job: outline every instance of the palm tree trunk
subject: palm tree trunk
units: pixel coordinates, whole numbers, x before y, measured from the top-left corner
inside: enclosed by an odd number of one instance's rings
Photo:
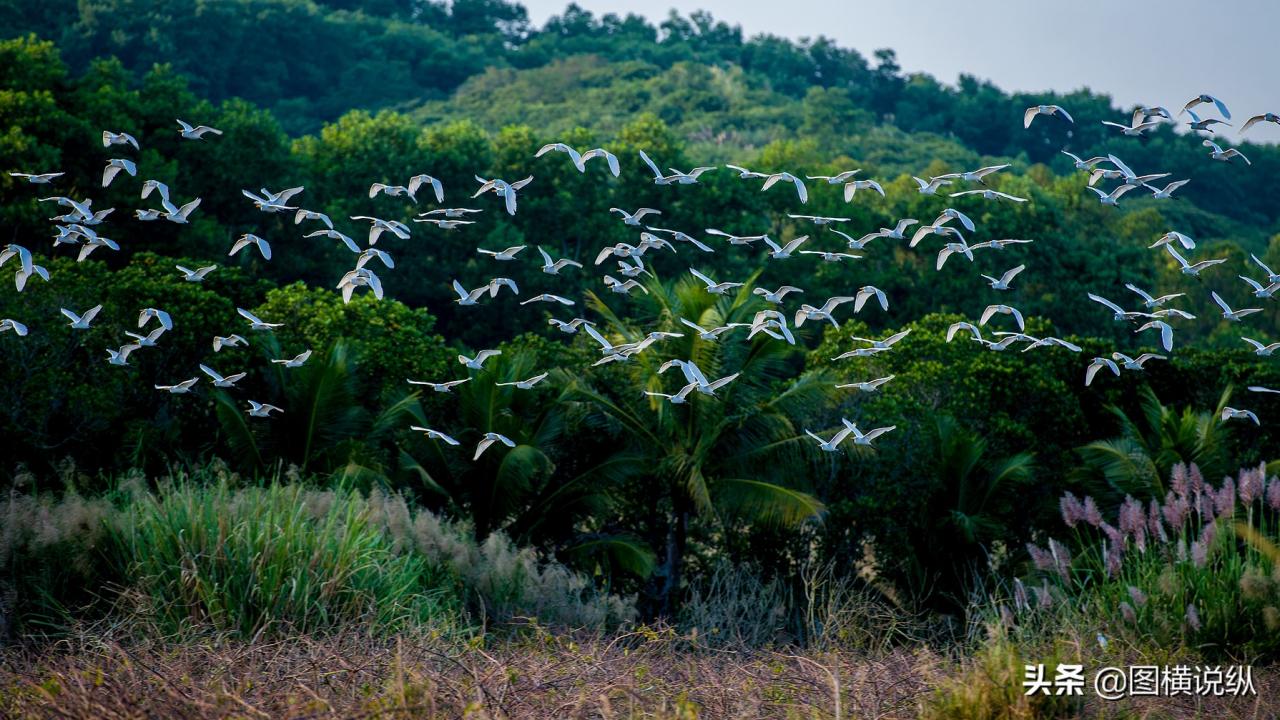
[[[661,615],[671,617],[675,612],[677,606],[682,572],[683,560],[686,550],[689,512],[686,503],[681,496],[677,496],[674,521],[669,528],[667,542],[665,564],[665,579],[661,593]]]

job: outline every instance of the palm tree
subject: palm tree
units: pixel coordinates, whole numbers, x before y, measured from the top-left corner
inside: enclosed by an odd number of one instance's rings
[[[1025,514],[1024,502],[1028,486],[1034,478],[1034,455],[1028,451],[1003,458],[989,458],[987,441],[948,416],[938,416],[934,423],[932,475],[922,519],[906,536],[913,548],[907,568],[907,584],[918,596],[928,595],[935,606],[950,610],[963,609],[967,602],[966,594],[975,579],[987,570],[991,544],[998,540],[1008,541],[1015,517]]]
[[[825,507],[816,498],[792,486],[816,454],[795,421],[835,402],[834,380],[824,373],[805,373],[791,381],[793,352],[788,344],[761,335],[749,342],[740,337],[707,342],[678,321],[683,317],[705,328],[749,320],[764,305],[751,294],[750,280],[734,297],[709,295],[701,285],[686,281],[669,286],[655,280],[648,283],[649,296],[626,301],[646,304],[648,312],[630,312],[626,321],[591,291],[586,300],[607,322],[599,329],[612,343],[633,342],[646,335],[637,328],[683,333],[683,337],[659,341],[659,352],[649,349],[623,362],[611,363],[589,375],[568,379],[565,401],[579,404],[612,438],[639,476],[653,512],[667,515],[651,523],[651,542],[663,548],[659,588],[650,587],[664,614],[672,611],[680,586],[691,522],[729,517],[757,523],[793,526],[819,515]],[[740,376],[710,397],[694,392],[680,405],[642,393],[685,384],[679,373],[658,375],[658,365],[672,357],[694,362],[711,380],[736,371]],[[731,333],[747,333],[740,327]]]
[[[1119,422],[1120,434],[1112,439],[1093,442],[1077,449],[1085,465],[1083,482],[1094,497],[1119,500],[1128,495],[1144,498],[1163,497],[1166,490],[1163,479],[1169,477],[1173,466],[1179,463],[1196,463],[1206,477],[1219,477],[1228,472],[1230,427],[1221,419],[1222,408],[1229,402],[1231,387],[1226,388],[1213,412],[1194,411],[1190,406],[1178,411],[1162,404],[1149,386],[1143,386],[1137,414],[1131,415],[1115,404],[1106,408]]]
[[[609,529],[600,519],[608,516],[614,499],[613,490],[636,472],[635,456],[618,452],[602,458],[579,458],[576,422],[561,399],[565,392],[563,373],[556,373],[529,390],[497,385],[530,377],[540,372],[538,352],[507,349],[452,392],[450,427],[466,428],[454,436],[463,445],[456,447],[419,437],[405,438],[400,449],[400,468],[422,488],[426,502],[442,506],[451,516],[468,520],[478,541],[499,529],[521,545],[552,546],[580,565],[593,564],[609,579],[618,569],[645,578],[653,569],[653,552],[633,536]],[[487,432],[499,432],[517,444],[513,449],[495,443],[476,461],[472,461],[475,444]],[[429,424],[419,407],[410,410],[419,425]]]
[[[341,472],[349,476],[370,475],[381,478],[390,466],[392,434],[417,406],[417,393],[409,393],[394,399],[377,412],[369,410],[356,391],[357,372],[345,345],[340,341],[302,367],[286,369],[275,363],[266,369],[268,395],[262,398],[285,408],[284,412],[264,422],[248,417],[243,408],[244,402],[220,390],[215,393],[216,411],[224,436],[233,453],[247,466],[260,470],[286,463],[295,465],[303,472]],[[273,338],[268,338],[261,347],[265,357],[275,357],[280,354]]]

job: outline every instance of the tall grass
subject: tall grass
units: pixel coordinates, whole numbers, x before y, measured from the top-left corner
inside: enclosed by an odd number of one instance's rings
[[[296,484],[233,490],[223,483],[209,487],[178,485],[158,494],[148,494],[127,507],[115,532],[117,560],[159,617],[176,627],[193,620],[251,635],[278,623],[309,633],[359,622],[379,631],[393,631],[411,622],[448,627],[456,625],[458,602],[447,573],[421,556],[397,553],[388,536],[371,522],[369,504],[354,491],[335,491],[333,501],[317,513],[307,501],[306,491]]]
[[[1031,612],[1063,601],[1078,608],[1104,636],[1127,639],[1136,645],[1186,649],[1211,657],[1265,661],[1280,658],[1280,561],[1266,550],[1280,538],[1280,479],[1266,476],[1265,466],[1244,469],[1215,486],[1192,464],[1175,466],[1166,496],[1143,502],[1129,496],[1118,510],[1114,524],[1107,521],[1091,498],[1079,499],[1067,493],[1062,502],[1063,518],[1072,538],[1065,542],[1050,539],[1047,549],[1032,545],[1028,548],[1040,575],[1029,592],[1020,586],[1015,593],[1014,606]]]
[[[246,481],[217,462],[154,480],[154,491],[139,473],[115,480],[113,491],[88,499],[73,491],[20,493],[17,485],[0,502],[0,644],[20,624],[20,630],[58,633],[96,607],[108,611],[119,596],[169,629],[192,623],[248,635],[264,631],[313,632],[357,626],[379,633],[395,632],[411,623],[420,631],[447,631],[467,625],[502,624],[529,616],[549,626],[601,630],[629,623],[636,615],[633,599],[601,591],[592,579],[497,532],[477,541],[470,525],[449,521],[408,503],[404,497],[375,490],[366,495],[352,489],[317,489],[292,468],[265,486],[242,487]],[[35,486],[28,477],[21,489]]]

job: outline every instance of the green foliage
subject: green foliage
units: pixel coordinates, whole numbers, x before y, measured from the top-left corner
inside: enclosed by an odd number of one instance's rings
[[[395,632],[411,621],[449,630],[455,627],[457,598],[449,587],[446,575],[419,556],[398,554],[384,533],[371,522],[367,506],[348,490],[333,490],[323,503],[310,504],[299,485],[235,490],[222,483],[208,487],[174,486],[160,495],[147,495],[131,504],[120,521],[117,557],[159,616],[174,628],[196,620],[251,636],[260,631],[320,632],[360,621],[379,632]]]

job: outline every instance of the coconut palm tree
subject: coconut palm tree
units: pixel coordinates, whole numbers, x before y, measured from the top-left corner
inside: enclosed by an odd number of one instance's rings
[[[629,458],[650,512],[662,516],[650,522],[650,542],[661,549],[659,583],[648,589],[663,613],[672,612],[680,588],[691,523],[732,519],[765,524],[796,525],[819,515],[825,508],[815,497],[795,487],[818,455],[796,421],[836,402],[833,379],[823,373],[805,373],[793,378],[795,354],[790,344],[761,335],[749,341],[742,336],[705,341],[679,322],[683,317],[705,328],[748,322],[764,305],[751,294],[753,278],[733,296],[709,295],[701,285],[687,280],[668,285],[651,279],[646,297],[628,297],[620,302],[637,303],[625,319],[598,296],[588,291],[586,302],[606,320],[598,329],[614,344],[639,340],[650,330],[684,333],[682,337],[664,340],[624,362],[611,363],[577,377],[564,373],[567,388],[564,401],[579,405]],[[659,364],[674,357],[695,363],[711,379],[738,372],[737,379],[716,391],[714,398],[692,391],[680,405],[642,391],[673,391],[686,383],[679,371],[658,375]],[[747,334],[744,327],[729,332]]]
[[[380,409],[370,410],[356,391],[357,375],[354,362],[341,340],[300,368],[287,368],[269,363],[264,373],[265,383],[257,388],[264,393],[255,398],[285,408],[285,412],[263,421],[246,416],[244,399],[221,390],[214,392],[217,418],[229,447],[242,463],[258,471],[283,464],[296,465],[301,471],[382,477],[395,456],[390,452],[393,435],[402,420],[407,419],[417,404],[417,393],[408,393],[393,399]],[[272,337],[262,343],[263,357],[279,357],[280,351]]]
[[[1014,518],[1025,513],[1024,502],[1028,486],[1034,478],[1034,454],[1025,452],[1002,458],[990,457],[986,440],[948,416],[937,416],[931,433],[932,471],[921,519],[907,535],[906,541],[913,546],[905,571],[908,586],[917,596],[926,597],[936,608],[948,611],[962,610],[975,580],[989,570],[991,545],[995,541],[1007,541],[1013,532]]]
[[[1221,411],[1230,400],[1231,386],[1225,389],[1213,411],[1205,412],[1186,407],[1179,411],[1163,404],[1149,386],[1142,386],[1137,413],[1131,414],[1116,405],[1107,406],[1108,411],[1119,422],[1120,434],[1112,439],[1093,442],[1077,449],[1084,463],[1079,479],[1094,497],[1119,501],[1129,494],[1141,498],[1164,497],[1164,478],[1169,477],[1173,466],[1179,463],[1197,464],[1206,477],[1219,477],[1229,471],[1229,441],[1231,429],[1221,418]]]
[[[613,490],[637,472],[636,457],[623,451],[600,457],[582,456],[577,420],[562,401],[565,375],[558,372],[528,390],[502,384],[531,377],[541,371],[544,358],[536,351],[508,348],[471,376],[472,380],[455,388],[447,402],[451,417],[448,428],[464,428],[453,436],[462,444],[456,448],[412,434],[401,439],[400,470],[414,480],[426,503],[440,507],[453,517],[468,521],[478,541],[500,529],[519,544],[553,548],[576,564],[602,571],[607,579],[620,570],[642,577],[650,575],[654,564],[652,551],[635,537],[610,527],[605,521],[615,500]],[[477,460],[471,459],[475,444],[487,431],[500,433],[517,443],[513,449],[494,444]],[[416,424],[428,425],[420,407],[410,408]]]

